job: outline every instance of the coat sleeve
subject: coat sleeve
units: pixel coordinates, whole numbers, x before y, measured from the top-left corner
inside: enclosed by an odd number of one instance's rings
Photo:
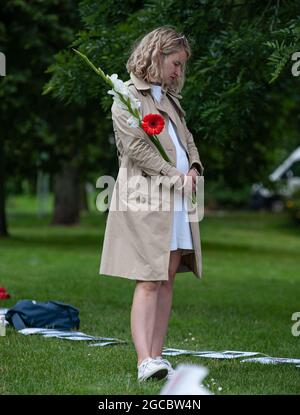
[[[185,119],[183,117],[183,122],[184,128],[186,132],[187,142],[187,146],[190,158],[189,165],[190,169],[191,168],[193,164],[200,172],[201,170],[201,174],[203,174],[204,168],[201,162],[198,151],[197,147],[196,147],[192,133],[188,130]]]
[[[122,148],[123,153],[126,153],[130,159],[134,161],[137,166],[148,175],[152,176],[157,175],[167,176],[170,178],[174,177],[171,183],[174,183],[174,188],[180,190],[185,182],[185,175],[179,170],[163,159],[159,152],[147,141],[146,133],[139,127],[135,128],[128,126],[127,121],[129,115],[126,110],[121,109],[114,101],[111,111],[112,111],[112,119],[116,142],[118,149]]]

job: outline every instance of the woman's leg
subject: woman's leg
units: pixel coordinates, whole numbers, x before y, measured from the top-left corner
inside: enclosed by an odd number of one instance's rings
[[[169,269],[169,277],[168,281],[161,281],[161,283],[158,294],[156,312],[155,324],[152,343],[151,356],[154,357],[161,356],[164,340],[165,336],[167,332],[168,324],[171,312],[173,293],[173,285],[177,269],[180,263],[182,254],[182,250],[178,248],[178,250],[170,252]]]
[[[146,357],[152,357],[151,352],[156,312],[158,293],[161,281],[137,281],[134,294],[131,312],[131,331],[133,340],[137,354],[139,365]]]

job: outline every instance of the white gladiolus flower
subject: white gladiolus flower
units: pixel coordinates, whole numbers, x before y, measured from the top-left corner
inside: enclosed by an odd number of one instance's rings
[[[123,81],[119,79],[117,74],[113,74],[110,76],[107,77],[111,80],[112,84],[113,82],[113,87],[116,92],[118,92],[127,98],[129,95],[129,91],[127,87]]]
[[[130,116],[127,120],[127,124],[132,128],[137,128],[139,125],[139,123],[136,117],[132,116]]]
[[[131,94],[129,95],[131,106],[131,107],[133,110],[138,109],[141,107],[141,102]]]
[[[128,109],[126,105],[119,100],[115,99],[116,102],[118,107],[121,109],[123,109],[128,111]]]
[[[131,107],[133,111],[140,108],[141,104],[139,100],[135,98],[129,90],[128,88],[122,80],[118,79],[118,75],[116,74],[112,74],[111,76],[107,75],[107,76],[111,81],[113,84],[113,89],[109,90],[107,94],[113,95],[113,98],[118,100],[118,104],[120,102],[120,98],[118,94],[118,93],[122,95],[125,99],[129,98]],[[117,106],[122,106],[122,108],[124,108],[124,104],[120,103],[121,104]]]
[[[128,111],[128,113],[132,115],[132,116],[129,120],[127,124],[133,127],[138,127],[139,124],[137,118],[133,116],[133,110],[134,111],[139,110],[141,103],[138,99],[133,96],[128,89],[124,85],[123,91],[118,93],[115,89],[108,90],[108,94],[112,95],[114,100],[119,108],[124,109]],[[121,94],[123,98],[127,101],[127,106],[122,100],[119,94]],[[124,88],[127,89],[128,95],[124,94]]]
[[[115,90],[112,89],[112,90],[107,91],[108,94],[113,95],[113,97],[118,97],[118,95],[115,91]]]
[[[113,100],[116,101],[117,105],[121,108],[123,108],[127,110],[128,110],[128,107],[121,101],[121,97],[119,95],[116,91],[112,89],[113,90],[109,90],[107,93],[113,96]]]

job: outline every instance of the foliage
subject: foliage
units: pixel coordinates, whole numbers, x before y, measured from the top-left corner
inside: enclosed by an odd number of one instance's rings
[[[299,142],[299,95],[295,86],[296,79],[291,76],[288,66],[290,51],[299,49],[299,6],[296,0],[283,1],[203,0],[124,0],[108,0],[104,2],[89,0],[60,2],[56,0],[40,2],[26,2],[22,0],[13,0],[3,5],[0,23],[0,49],[7,54],[8,75],[0,80],[0,132],[3,137],[8,169],[15,176],[35,177],[37,163],[43,164],[44,169],[54,172],[62,160],[73,160],[90,180],[94,182],[96,174],[117,174],[116,150],[113,142],[110,112],[111,98],[97,78],[72,51],[72,46],[84,53],[107,73],[118,73],[122,80],[128,79],[125,64],[135,41],[149,31],[160,25],[169,25],[188,36],[192,49],[192,57],[188,63],[187,78],[182,94],[188,125],[194,136],[205,170],[206,179],[225,183],[228,190],[236,192],[255,181],[263,181]],[[47,162],[41,160],[41,153],[48,154]]]
[[[291,63],[291,59],[294,52],[300,51],[300,16],[298,16],[285,23],[285,27],[279,29],[272,32],[271,40],[265,42],[266,46],[268,46],[272,52],[268,59],[268,64],[274,70],[271,74],[271,78],[269,82],[274,82],[283,72],[286,73],[285,69],[290,69],[285,67],[288,65],[286,64]],[[298,13],[300,12],[299,7],[294,11]],[[290,15],[293,16],[292,9]]]
[[[94,0],[83,0],[80,4],[80,14],[84,27],[70,46],[75,47],[101,66],[106,73],[118,73],[122,80],[129,78],[124,67],[135,40],[159,25],[169,25],[186,34],[192,46],[192,58],[188,64],[187,79],[183,92],[183,105],[187,112],[188,125],[193,134],[205,167],[206,178],[218,180],[221,176],[230,188],[235,189],[265,177],[288,151],[297,129],[290,125],[288,116],[282,116],[282,110],[294,104],[285,100],[292,86],[290,80],[282,80],[278,87],[269,84],[270,69],[267,63],[270,56],[270,40],[276,31],[280,32],[295,13],[296,3],[271,1],[266,4],[259,1],[233,1],[151,0],[145,2],[125,1],[120,7],[120,1],[107,1],[100,9]],[[83,104],[98,97],[109,120],[111,100],[104,92],[101,83],[96,81],[96,75],[87,72],[82,63],[67,49],[58,54],[55,62],[49,69],[51,78],[45,87],[46,91],[68,103],[72,102]]]
[[[21,0],[13,0],[1,5],[0,48],[6,55],[7,67],[7,75],[1,79],[0,98],[0,133],[4,147],[7,169],[13,176],[19,176],[35,177],[37,164],[42,163],[41,153],[49,153],[48,161],[45,166],[50,169],[49,160],[51,156],[54,171],[58,167],[56,163],[58,158],[52,157],[55,153],[53,146],[57,139],[56,131],[52,129],[52,119],[56,119],[56,126],[64,127],[57,120],[63,121],[64,108],[41,96],[43,85],[47,78],[44,71],[51,62],[53,56],[62,47],[66,47],[71,41],[74,35],[74,29],[78,24],[78,18],[75,0],[68,0],[62,3],[57,0],[49,0],[41,2],[29,2]]]

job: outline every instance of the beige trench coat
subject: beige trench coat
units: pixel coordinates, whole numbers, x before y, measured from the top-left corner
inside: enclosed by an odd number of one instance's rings
[[[192,135],[187,128],[184,117],[185,113],[180,104],[179,100],[181,96],[162,89],[162,96],[159,103],[151,97],[151,85],[132,74],[126,83],[133,95],[141,102],[141,113],[142,117],[150,113],[158,113],[164,117],[166,123],[165,127],[158,137],[173,165],[165,161],[147,135],[141,128],[132,128],[126,123],[129,115],[114,102],[112,106],[112,117],[119,162],[119,169],[110,204],[107,218],[99,274],[123,277],[128,279],[149,281],[168,280],[168,271],[172,231],[174,191],[182,187],[183,173],[176,168],[176,149],[166,127],[169,118],[173,121],[176,127],[178,136],[187,152],[190,167],[194,164],[203,171],[203,167]],[[170,200],[171,208],[165,211],[152,210],[148,207],[150,199],[145,187],[138,182],[134,188],[129,180],[133,177],[147,181],[156,177],[165,178],[178,178],[172,186]],[[199,222],[190,222],[194,250],[184,250],[177,273],[192,271],[198,279],[202,274],[202,264]],[[120,201],[127,196],[127,204],[133,208],[122,209]],[[146,209],[134,209],[137,203]]]

